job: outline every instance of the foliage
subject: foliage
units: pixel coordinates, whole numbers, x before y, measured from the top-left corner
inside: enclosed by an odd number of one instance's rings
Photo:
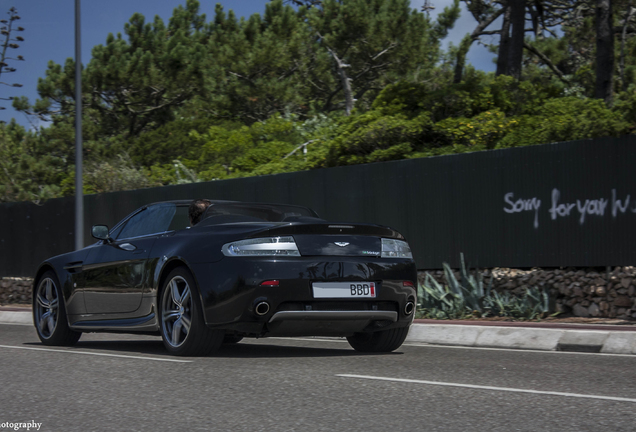
[[[420,317],[437,319],[462,319],[472,316],[462,297],[452,292],[448,285],[441,285],[427,273],[425,283],[419,286],[418,298],[419,302],[418,307],[418,314]]]
[[[97,162],[90,163],[84,170],[85,193],[102,193],[136,189],[148,187],[156,185],[151,182],[144,171],[135,167],[129,157],[124,153],[109,161]]]
[[[496,316],[509,317],[532,320],[538,318],[544,317],[549,311],[549,297],[547,292],[536,287],[531,288],[527,288],[523,296],[519,297],[512,295],[508,290],[501,293],[494,291],[489,296],[484,299],[485,307],[489,314]]]
[[[441,138],[446,145],[461,145],[470,147],[476,150],[492,149],[510,130],[517,122],[517,120],[506,118],[502,111],[494,110],[481,113],[471,118],[448,118],[439,122],[435,125],[435,129],[439,134]]]
[[[44,136],[29,132],[12,120],[7,124],[0,124],[0,202],[11,201],[32,201],[37,202],[62,195],[60,186],[66,166],[66,155],[64,151],[59,151],[54,140],[47,140]]]
[[[0,79],[2,79],[2,75],[11,74],[16,72],[16,68],[9,65],[9,61],[24,61],[23,55],[11,56],[10,51],[16,49],[20,46],[17,42],[23,42],[24,38],[19,35],[12,34],[12,32],[20,32],[24,31],[24,27],[18,26],[14,27],[15,22],[21,19],[15,7],[11,7],[7,13],[10,17],[7,19],[0,20],[0,40],[0,45],[1,49],[0,56]],[[22,84],[16,83],[7,83],[0,80],[0,84],[12,87],[22,87]],[[13,100],[15,97],[1,97],[0,100]],[[1,110],[5,107],[0,107]]]
[[[526,290],[525,294],[521,297],[514,296],[508,291],[502,293],[492,290],[492,278],[486,286],[480,272],[476,270],[470,272],[461,253],[460,279],[458,280],[447,263],[443,263],[444,273],[448,285],[440,285],[430,274],[426,273],[424,284],[420,284],[418,291],[418,316],[426,318],[441,319],[463,319],[475,316],[485,317],[492,316],[499,316],[526,319],[535,319],[545,316],[549,311],[549,298],[546,292],[536,287]]]
[[[137,137],[132,137],[121,141],[116,145],[111,146],[111,153],[117,154],[125,151],[135,164],[149,167],[156,164],[169,164],[176,159],[195,159],[201,150],[199,141],[193,137],[194,133],[204,133],[210,126],[210,121],[205,119],[198,119],[194,120],[179,118],[155,129],[142,134]],[[237,127],[232,124],[226,124],[228,128]]]
[[[629,125],[621,113],[608,109],[602,101],[597,99],[584,99],[573,97],[565,97],[557,99],[550,99],[540,107],[535,115],[522,115],[509,133],[499,141],[496,148],[503,148],[542,143],[565,141],[606,136],[618,136],[629,132]]]
[[[315,35],[315,60],[321,62],[321,67],[310,69],[308,77],[313,84],[313,97],[321,102],[323,111],[339,110],[345,104],[341,73],[345,73],[351,84],[353,95],[360,107],[368,108],[379,91],[388,84],[416,73],[422,79],[431,72],[439,58],[440,40],[454,24],[459,15],[459,0],[443,10],[434,23],[425,14],[412,11],[409,0],[352,0],[346,1],[324,0],[321,8],[312,8],[306,13],[311,34]],[[334,64],[333,68],[325,69],[325,65]],[[338,68],[339,59],[344,66]]]
[[[545,23],[532,22],[533,27],[563,26],[563,32],[529,39],[521,80],[476,70],[461,59],[475,38],[468,34],[460,47],[441,52],[440,40],[455,23],[460,9],[456,0],[433,21],[427,14],[412,10],[408,0],[353,0],[269,1],[264,12],[241,20],[218,4],[210,21],[200,13],[198,0],[186,0],[165,24],[159,17],[147,22],[143,16],[135,13],[123,27],[123,34],[109,35],[103,45],[94,46],[92,60],[83,68],[85,191],[93,192],[270,174],[337,166],[434,156],[632,133],[636,127],[636,41],[631,32],[636,19],[626,0],[616,0],[617,56],[624,60],[619,69],[613,108],[589,97],[595,88],[593,12],[588,3],[577,1],[575,9],[559,0],[561,9],[545,4]],[[13,122],[0,128],[0,200],[39,200],[74,194],[74,60],[69,58],[64,64],[50,63],[38,85],[39,99],[32,104],[25,98],[14,98],[14,107],[48,122],[39,130],[27,131]],[[470,0],[469,11],[480,23],[502,10],[502,3]],[[344,111],[348,101],[354,109]],[[530,16],[537,11],[528,5]]]
[[[356,164],[388,160],[403,159],[415,149],[419,149],[425,146],[433,126],[429,114],[425,112],[412,119],[408,118],[402,114],[382,116],[381,111],[371,111],[350,118],[343,121],[335,138],[328,144],[329,148],[326,165],[333,166]]]

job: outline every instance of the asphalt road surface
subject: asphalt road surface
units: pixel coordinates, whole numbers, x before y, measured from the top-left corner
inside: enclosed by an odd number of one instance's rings
[[[25,325],[0,325],[0,431],[9,430],[8,423],[41,422],[40,431],[456,431],[589,431],[636,432],[636,356],[457,348],[407,344],[393,354],[365,355],[353,351],[345,341],[309,338],[244,340],[240,344],[225,346],[212,357],[180,358],[167,356],[158,337],[98,334],[86,334],[73,349],[41,346],[33,328]]]

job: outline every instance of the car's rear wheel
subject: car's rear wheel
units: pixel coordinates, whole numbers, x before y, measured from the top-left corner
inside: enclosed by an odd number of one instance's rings
[[[63,296],[58,279],[53,271],[48,271],[44,273],[35,286],[33,298],[33,317],[38,336],[42,343],[46,345],[61,346],[71,346],[77,343],[82,333],[70,329],[68,325]]]
[[[401,346],[408,335],[409,327],[402,327],[393,329],[367,333],[357,333],[347,338],[349,343],[356,351],[365,352],[392,352]]]
[[[196,292],[196,288],[193,277],[187,269],[182,266],[171,271],[161,289],[160,306],[161,334],[165,347],[171,354],[183,356],[195,356],[207,354],[217,349],[223,341],[224,332],[207,328],[203,318],[202,308]]]

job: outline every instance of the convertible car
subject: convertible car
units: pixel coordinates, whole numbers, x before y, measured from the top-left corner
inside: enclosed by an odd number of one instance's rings
[[[167,350],[174,355],[204,355],[227,343],[236,343],[244,337],[288,336],[344,336],[355,350],[366,352],[390,352],[401,346],[413,320],[416,297],[416,269],[409,246],[402,235],[388,227],[366,224],[331,223],[319,218],[314,211],[301,206],[225,201],[213,201],[192,228],[187,214],[190,201],[171,201],[147,205],[133,212],[111,229],[104,225],[92,226],[92,235],[99,241],[83,249],[54,257],[43,262],[35,274],[33,302],[34,323],[40,340],[47,345],[74,345],[83,332],[122,332],[160,335]]]

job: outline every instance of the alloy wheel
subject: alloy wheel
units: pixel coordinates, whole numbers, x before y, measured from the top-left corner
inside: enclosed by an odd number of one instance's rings
[[[50,338],[54,333],[58,321],[59,311],[59,304],[58,291],[52,278],[45,278],[41,280],[37,290],[35,306],[36,326],[41,336],[46,339]]]
[[[162,329],[166,341],[173,347],[179,347],[184,343],[190,331],[192,319],[192,292],[188,283],[182,276],[175,276],[170,281],[165,288],[162,299]]]

